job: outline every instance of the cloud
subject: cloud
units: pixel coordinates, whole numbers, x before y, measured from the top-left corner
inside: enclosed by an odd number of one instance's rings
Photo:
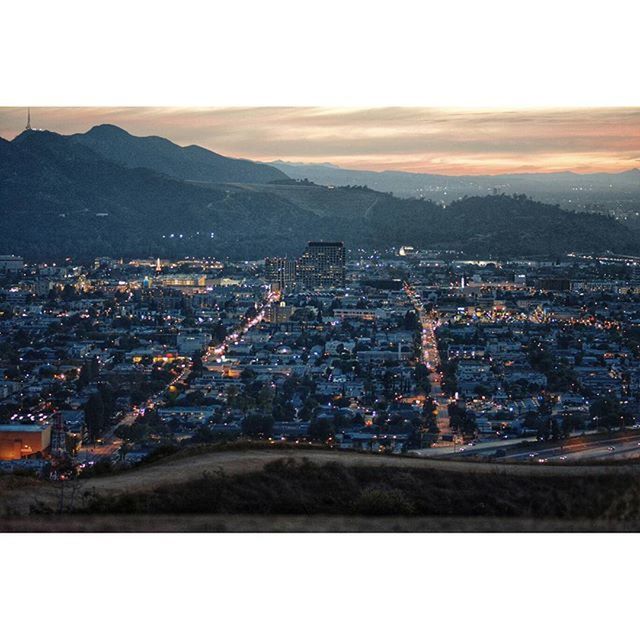
[[[296,107],[220,108],[33,108],[32,119],[34,126],[66,133],[85,131],[95,124],[107,122],[119,125],[136,135],[161,135],[183,145],[198,144],[222,154],[265,161],[276,159],[309,162],[332,162],[346,167],[375,170],[392,168],[402,170],[462,174],[495,173],[518,170],[541,171],[561,170],[606,171],[624,170],[637,166],[640,153],[640,108],[548,109],[507,109],[377,108],[373,109]],[[26,109],[0,108],[0,136],[10,139],[24,127]]]

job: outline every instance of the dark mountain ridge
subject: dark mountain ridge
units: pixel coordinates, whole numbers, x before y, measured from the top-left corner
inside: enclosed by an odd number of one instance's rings
[[[151,255],[166,256],[205,255],[249,259],[281,254],[298,255],[308,240],[342,240],[351,248],[385,248],[407,244],[425,248],[455,248],[470,256],[561,255],[569,251],[610,251],[631,253],[640,251],[640,235],[607,216],[575,213],[523,197],[502,195],[464,198],[446,207],[424,199],[401,199],[363,187],[328,187],[282,179],[270,183],[218,184],[196,181],[197,174],[186,172],[184,180],[147,168],[130,168],[85,144],[82,137],[28,130],[10,142],[0,139],[0,253],[18,253],[31,260],[70,257],[92,259],[95,255],[130,256]],[[116,135],[124,140],[124,148],[111,150],[111,157],[123,157],[130,145],[127,136]]]
[[[261,245],[263,235],[278,248],[294,226],[303,229],[315,216],[275,196],[226,189],[222,186],[201,186],[170,178],[147,169],[130,169],[110,161],[73,139],[50,132],[30,131],[22,134],[8,145],[0,145],[0,253],[21,253],[30,258],[72,256],[87,258],[99,254],[124,255],[177,255],[196,252],[211,256],[219,247],[232,247],[243,240]],[[258,210],[262,226],[254,225]]]
[[[159,136],[140,137],[132,135],[115,125],[105,124],[95,126],[85,133],[70,136],[70,138],[90,148],[107,159],[129,168],[146,168],[178,179],[214,183],[238,182],[243,183],[264,183],[287,177],[283,172],[269,165],[246,160],[226,157],[196,145],[183,147]]]

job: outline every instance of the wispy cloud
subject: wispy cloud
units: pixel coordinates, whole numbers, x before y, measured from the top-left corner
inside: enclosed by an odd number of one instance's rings
[[[183,145],[198,144],[222,154],[265,161],[276,159],[307,162],[332,162],[346,167],[379,170],[389,169],[457,174],[498,173],[508,171],[614,171],[637,167],[640,162],[640,108],[493,110],[475,109],[387,108],[361,109],[280,107],[248,108],[65,108],[33,108],[32,119],[34,126],[66,133],[84,131],[96,124],[107,122],[121,126],[136,135],[160,135]],[[0,108],[0,136],[11,139],[24,127],[25,109]]]

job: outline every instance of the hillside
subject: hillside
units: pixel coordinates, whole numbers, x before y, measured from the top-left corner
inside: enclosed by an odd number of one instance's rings
[[[214,450],[174,456],[125,471],[91,478],[80,478],[75,503],[69,486],[62,514],[58,486],[29,478],[6,478],[0,485],[0,512],[3,516],[2,530],[173,530],[180,528],[191,530],[223,529],[226,521],[239,530],[387,530],[391,515],[396,530],[430,530],[637,530],[640,519],[640,493],[634,482],[636,467],[511,465],[437,460],[313,449],[289,450],[260,447],[252,450]]]
[[[359,187],[344,187],[338,189],[323,187],[310,182],[290,180],[286,181],[278,181],[263,185],[235,185],[238,189],[275,195],[291,202],[298,206],[319,216],[346,219],[354,219],[367,218],[376,203],[388,196],[367,188]]]
[[[376,229],[377,237],[393,237],[396,243],[459,249],[471,255],[501,257],[521,255],[561,255],[570,251],[637,251],[640,246],[639,235],[608,216],[565,211],[559,207],[534,201],[522,195],[516,196],[499,195],[464,198],[444,207],[428,201],[409,200],[387,197],[376,204],[369,216],[370,229]],[[377,238],[369,236],[369,242],[374,243]]]
[[[66,136],[44,131],[27,131],[10,142],[0,139],[0,253],[19,253],[30,259],[76,258],[91,259],[96,255],[133,256],[148,255],[163,256],[204,255],[248,259],[280,254],[299,255],[308,240],[344,240],[349,248],[386,248],[406,244],[427,248],[459,249],[471,256],[560,255],[570,251],[607,251],[634,253],[640,250],[640,234],[603,215],[575,213],[521,196],[502,195],[464,198],[445,206],[428,200],[399,198],[363,187],[326,187],[284,178],[269,183],[221,184],[182,180],[148,168],[129,168],[89,147],[77,136]],[[129,143],[125,132],[125,145],[113,156],[126,153]]]
[[[631,210],[640,203],[640,170],[634,169],[618,173],[598,173],[580,174],[572,172],[542,173],[526,173],[470,176],[451,176],[427,173],[392,171],[370,171],[346,169],[327,163],[314,164],[292,163],[277,161],[270,164],[293,178],[300,180],[307,179],[321,185],[342,186],[351,185],[366,186],[375,190],[392,193],[399,197],[423,197],[449,203],[463,196],[482,196],[497,193],[515,194],[524,193],[540,201],[583,210],[592,210],[593,204],[628,204]]]
[[[91,149],[110,161],[129,168],[146,168],[182,180],[216,183],[234,182],[247,183],[263,183],[285,178],[286,175],[276,168],[247,160],[230,158],[218,154],[196,145],[182,147],[164,138],[156,136],[142,137],[134,136],[114,125],[105,124],[95,126],[86,133],[69,136],[75,141]]]
[[[97,255],[182,255],[196,252],[207,255],[229,248],[255,246],[257,251],[284,250],[294,229],[304,235],[313,234],[315,216],[276,196],[245,191],[230,191],[222,187],[204,187],[169,178],[146,169],[128,169],[109,161],[75,140],[54,133],[30,131],[22,134],[12,142],[0,145],[0,253],[19,253],[35,258],[51,258],[69,256],[88,258]]]

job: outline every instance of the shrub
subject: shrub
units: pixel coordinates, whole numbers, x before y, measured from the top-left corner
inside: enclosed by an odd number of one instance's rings
[[[374,485],[364,489],[354,504],[354,510],[358,513],[371,516],[401,515],[411,515],[415,510],[413,505],[403,491],[383,485]]]

